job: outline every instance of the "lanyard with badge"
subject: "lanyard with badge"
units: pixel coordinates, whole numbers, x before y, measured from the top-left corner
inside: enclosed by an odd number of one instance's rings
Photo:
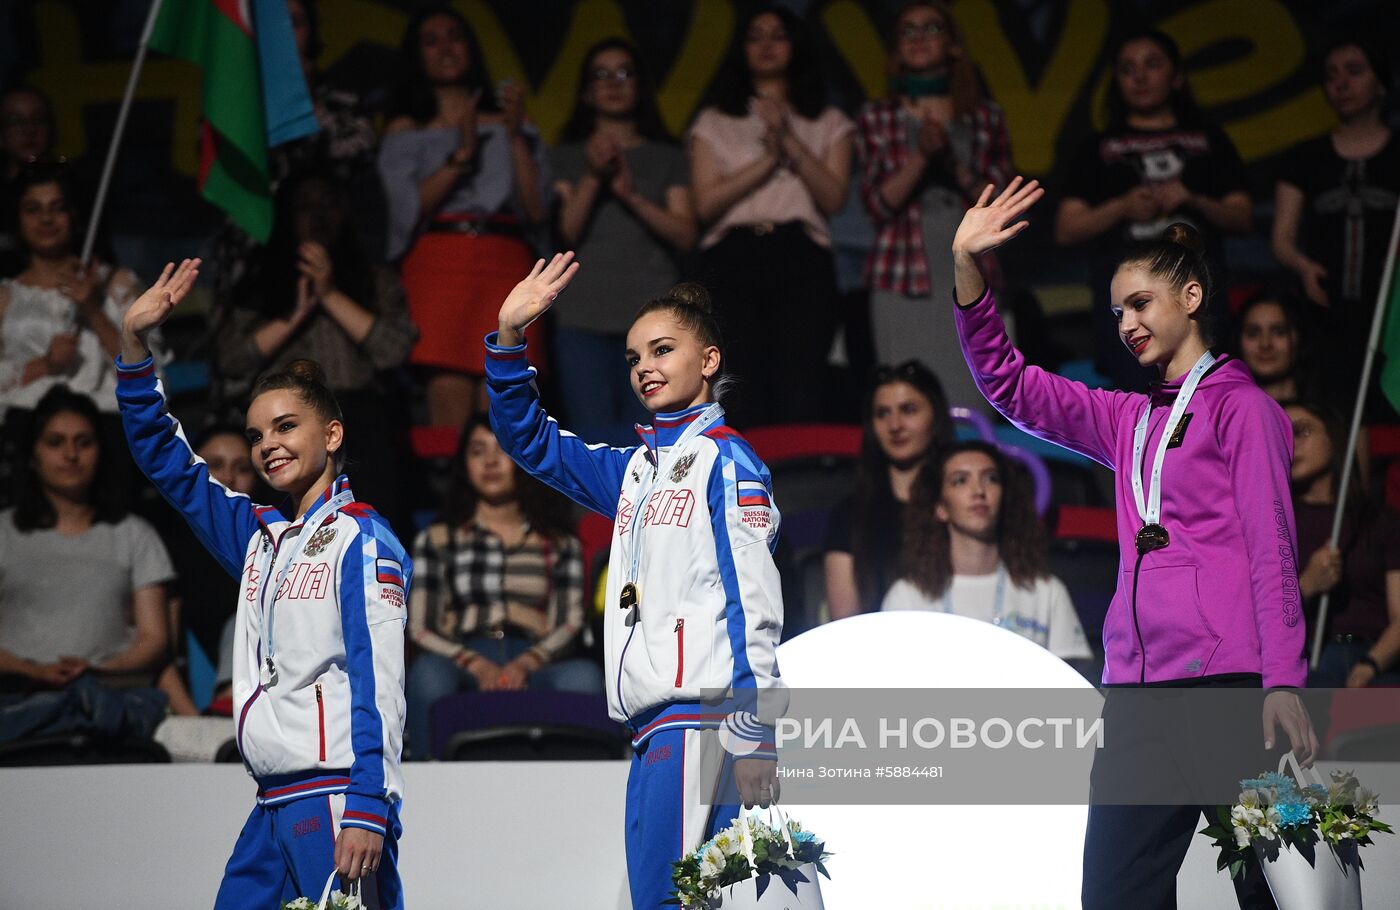
[[[269,588],[265,586],[260,599],[262,608],[259,615],[259,628],[260,640],[265,650],[260,670],[260,682],[263,688],[270,688],[277,683],[278,675],[275,659],[274,628],[274,613],[276,598],[290,570],[315,535],[304,522],[294,549],[276,575],[274,584],[269,587],[272,593],[270,602],[267,595]],[[334,518],[340,509],[354,500],[351,490],[344,490],[329,500],[325,507],[328,511],[314,530],[318,531],[328,521]],[[275,566],[278,551],[274,547],[272,558]]]
[[[1135,538],[1136,548],[1140,556],[1169,546],[1169,535],[1161,522],[1161,475],[1166,452],[1199,382],[1216,362],[1214,355],[1207,350],[1198,360],[1189,373],[1178,394],[1163,429],[1155,455],[1146,501],[1143,492],[1142,471],[1147,431],[1152,405],[1150,399],[1135,429],[1131,480],[1136,508],[1143,523]]]
[[[996,575],[995,590],[991,623],[999,627],[1003,625],[1004,620],[1003,611],[1006,576],[1006,572],[1004,563],[999,563]],[[954,579],[950,579],[948,586],[944,593],[941,603],[943,613],[954,613],[951,596]]]
[[[652,473],[643,472],[637,489],[629,541],[626,548],[626,563],[628,572],[619,597],[619,608],[634,611],[638,610],[640,599],[638,583],[647,506],[655,483],[663,471],[670,469],[689,443],[707,430],[724,416],[723,408],[717,404],[711,404],[693,421],[689,424],[674,444],[669,447],[667,458],[663,466],[658,449]]]

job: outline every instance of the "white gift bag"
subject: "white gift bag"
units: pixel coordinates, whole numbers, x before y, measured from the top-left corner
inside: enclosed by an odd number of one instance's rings
[[[320,899],[317,905],[318,910],[329,910],[331,898],[338,874],[333,870],[327,881]],[[363,907],[361,884],[362,880],[358,879],[351,883],[347,896],[357,898]]]
[[[1272,859],[1256,840],[1252,845],[1279,910],[1363,910],[1360,880],[1361,867],[1357,845],[1351,840],[1334,847],[1320,838],[1316,843],[1301,848],[1297,845],[1280,846]],[[1280,761],[1278,770],[1281,775],[1287,767],[1302,786],[1315,782],[1325,787],[1326,783],[1314,768],[1310,781],[1290,750]]]
[[[818,881],[819,872],[815,863],[808,863],[782,873],[761,875],[747,881],[722,888],[720,900],[716,906],[725,910],[825,910]],[[780,831],[791,855],[792,842],[788,828],[788,818],[774,802],[768,810],[767,822]]]

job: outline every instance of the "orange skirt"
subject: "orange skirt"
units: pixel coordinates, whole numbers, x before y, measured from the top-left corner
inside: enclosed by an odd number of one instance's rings
[[[419,338],[408,359],[411,364],[474,375],[484,374],[484,336],[497,329],[500,306],[517,283],[525,278],[535,262],[532,252],[524,242],[512,236],[428,232],[419,236],[401,263],[401,276],[409,312],[419,331]],[[526,333],[534,365],[545,363],[540,324],[538,320]]]

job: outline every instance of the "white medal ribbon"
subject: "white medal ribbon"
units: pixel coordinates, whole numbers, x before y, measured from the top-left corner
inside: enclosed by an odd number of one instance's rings
[[[1217,362],[1211,351],[1206,351],[1192,368],[1178,393],[1157,446],[1147,498],[1144,504],[1142,472],[1145,445],[1152,406],[1150,397],[1142,415],[1135,427],[1131,480],[1137,512],[1145,525],[1160,524],[1161,506],[1161,477],[1165,454],[1179,422],[1204,374]]]
[[[270,601],[267,595],[269,588],[265,585],[260,596],[259,632],[260,641],[264,649],[259,673],[261,685],[266,689],[276,684],[275,646],[273,638],[276,596],[291,568],[302,554],[309,541],[325,522],[325,516],[336,512],[345,505],[353,501],[353,493],[347,489],[328,500],[324,505],[305,518],[294,549],[276,575],[275,582],[270,588],[272,595]],[[275,566],[279,544],[274,544],[271,561]],[[317,519],[313,530],[310,520],[314,515]]]
[[[625,582],[634,585],[638,581],[642,547],[642,541],[648,503],[654,486],[663,471],[668,471],[688,444],[712,426],[724,416],[724,409],[718,404],[711,404],[690,423],[673,445],[669,447],[666,460],[662,463],[659,445],[657,449],[655,469],[649,475],[644,470],[636,492],[633,516],[630,526],[631,539],[627,547],[627,563],[629,570]]]
[[[996,575],[995,590],[991,623],[996,626],[1001,627],[1004,621],[1003,611],[1006,574],[1004,563],[999,563]],[[947,614],[953,613],[951,595],[954,579],[950,579],[948,586],[944,593],[941,603],[942,611]]]

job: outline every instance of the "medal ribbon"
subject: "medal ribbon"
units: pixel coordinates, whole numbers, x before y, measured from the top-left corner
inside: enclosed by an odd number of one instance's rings
[[[997,571],[993,609],[992,624],[1002,626],[1004,596],[1006,577],[1005,565],[999,562]],[[951,593],[953,581],[951,578],[942,599],[942,612],[947,613],[952,613]]]
[[[631,538],[627,546],[627,564],[629,568],[626,583],[635,585],[638,578],[647,505],[656,482],[663,471],[670,469],[679,455],[689,443],[708,429],[724,416],[724,409],[718,404],[711,404],[692,421],[673,445],[669,447],[668,456],[663,465],[658,446],[654,469],[649,476],[644,470],[636,492],[637,497],[634,506],[634,513],[630,529]]]
[[[1210,351],[1206,351],[1192,368],[1178,393],[1157,446],[1146,503],[1144,503],[1142,472],[1147,429],[1152,406],[1150,397],[1142,415],[1135,427],[1131,478],[1136,509],[1144,525],[1160,524],[1161,506],[1161,475],[1167,448],[1179,422],[1205,373],[1215,364],[1216,359]]]

